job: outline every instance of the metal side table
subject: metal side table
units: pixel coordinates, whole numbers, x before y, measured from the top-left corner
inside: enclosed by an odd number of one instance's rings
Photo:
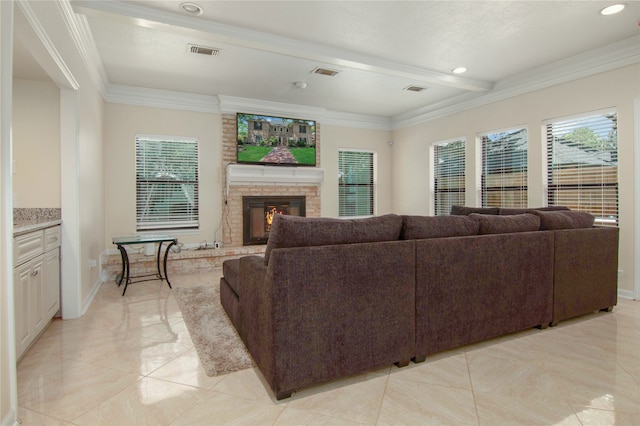
[[[124,282],[123,297],[126,292],[128,285],[133,283],[154,280],[165,280],[170,288],[172,288],[167,274],[167,261],[170,248],[177,243],[177,238],[165,235],[135,235],[123,237],[115,237],[111,240],[117,247],[120,252],[122,259],[122,272],[116,280],[119,287]],[[146,244],[149,243],[158,243],[157,258],[157,273],[134,276],[130,276],[130,267],[128,255],[125,246],[129,245]],[[163,264],[163,268],[161,271],[161,257],[162,247],[164,242],[169,243],[165,250]]]

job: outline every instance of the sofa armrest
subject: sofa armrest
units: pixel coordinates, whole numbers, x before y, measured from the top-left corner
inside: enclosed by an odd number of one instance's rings
[[[617,303],[618,246],[619,238],[619,229],[611,227],[591,227],[593,228],[559,230],[553,231],[555,235],[554,292],[553,326],[563,320],[603,309],[611,310]]]
[[[273,297],[271,284],[265,280],[267,267],[262,256],[245,256],[240,259],[240,281],[242,289],[239,295],[239,309],[238,332],[257,364],[266,366],[265,376],[269,374],[269,368],[273,363],[273,359],[267,359],[271,352],[267,350],[272,344]]]

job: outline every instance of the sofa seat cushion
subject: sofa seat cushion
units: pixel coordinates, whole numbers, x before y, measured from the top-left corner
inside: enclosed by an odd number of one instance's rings
[[[497,207],[469,207],[453,205],[450,211],[450,215],[469,215],[473,213],[491,215],[498,215],[501,209]]]
[[[478,222],[466,216],[408,216],[403,216],[403,228],[401,238],[405,240],[435,238],[458,236],[478,235],[479,227]]]
[[[240,259],[231,259],[223,261],[223,275],[227,283],[236,294],[236,295],[240,295],[240,283],[239,285],[240,277]]]
[[[540,218],[540,230],[546,230],[571,229],[589,228],[593,227],[595,218],[592,214],[586,212],[568,210],[564,211],[537,211],[531,212]]]
[[[477,221],[479,225],[479,234],[495,234],[521,232],[526,232],[537,231],[540,227],[540,218],[533,214],[528,213],[513,215],[494,215],[474,214],[469,215],[472,219]]]
[[[270,231],[264,258],[265,264],[268,264],[270,254],[273,249],[295,247],[304,247],[328,245],[391,241],[398,240],[402,227],[402,216],[391,214],[361,219],[313,218],[276,214],[274,218]]]

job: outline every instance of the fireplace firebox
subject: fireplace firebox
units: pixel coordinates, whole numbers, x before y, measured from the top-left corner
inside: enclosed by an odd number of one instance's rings
[[[305,206],[306,202],[306,196],[245,196],[243,199],[243,245],[253,245],[266,244],[267,242],[272,221],[275,214],[282,214],[298,216],[306,216]]]

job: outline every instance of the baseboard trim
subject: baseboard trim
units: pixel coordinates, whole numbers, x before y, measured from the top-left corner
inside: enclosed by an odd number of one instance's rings
[[[10,410],[2,419],[1,425],[4,426],[16,426],[18,425],[18,421],[16,412],[12,410]]]
[[[619,289],[618,290],[618,297],[627,299],[636,300],[634,296],[634,292],[629,290]]]
[[[83,316],[86,312],[92,303],[102,283],[102,279],[98,279],[94,284],[90,293],[86,299],[85,300],[83,304],[80,316]]]

